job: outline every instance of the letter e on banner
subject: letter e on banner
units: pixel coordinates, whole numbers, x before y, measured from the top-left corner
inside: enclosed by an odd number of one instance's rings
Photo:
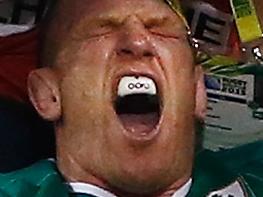
[[[188,21],[191,27],[193,37],[199,41],[201,49],[211,54],[225,54],[227,51],[227,45],[230,37],[230,33],[232,28],[233,22],[233,18],[231,15],[216,9],[211,5],[207,3],[201,2],[192,1],[188,1],[185,5],[187,12]]]

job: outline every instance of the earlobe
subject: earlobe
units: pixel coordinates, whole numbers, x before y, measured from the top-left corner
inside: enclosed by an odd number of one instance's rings
[[[60,94],[58,86],[57,79],[54,73],[51,69],[47,68],[41,68],[30,73],[28,79],[28,89],[29,97],[32,103],[39,114],[45,119],[51,121],[56,121],[60,119],[61,115],[61,109]]]
[[[206,116],[207,104],[207,96],[205,84],[204,79],[204,73],[203,68],[199,65],[197,66],[196,67],[196,104],[195,113],[196,117],[199,121],[203,122]]]

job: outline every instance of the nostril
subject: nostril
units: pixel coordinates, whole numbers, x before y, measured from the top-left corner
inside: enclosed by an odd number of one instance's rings
[[[145,51],[143,54],[144,57],[152,57],[153,55],[153,53],[149,51]]]
[[[121,49],[120,53],[129,55],[134,53],[131,51],[133,50],[128,49]]]
[[[123,54],[121,55],[131,55],[136,54],[130,49],[121,49],[118,53],[119,55]],[[145,57],[152,57],[153,55],[154,54],[150,51],[146,51],[142,52],[142,55]]]

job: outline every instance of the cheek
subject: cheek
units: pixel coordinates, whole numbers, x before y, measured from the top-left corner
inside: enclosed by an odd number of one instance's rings
[[[103,74],[107,68],[107,64],[113,53],[114,52],[115,40],[114,38],[110,38],[104,37],[100,39],[93,39],[82,43],[79,47],[76,58],[76,63],[79,64],[84,65],[89,68],[91,72],[94,71],[98,70]]]
[[[104,83],[110,56],[112,53],[113,44],[112,40],[91,40],[82,43],[74,53],[69,55],[70,59],[67,63],[62,66],[63,72],[61,83],[62,108],[64,129],[70,130],[74,130],[74,132],[67,132],[71,135],[70,137],[76,136],[76,138],[80,139],[79,135],[83,136],[82,139],[87,139],[86,135],[97,135],[96,132],[89,132],[89,130],[96,130],[101,124],[102,118],[96,118],[101,116],[105,108],[105,92]],[[66,55],[64,59],[67,59]]]
[[[63,119],[61,127],[63,131],[60,137],[60,141],[64,143],[67,148],[67,151],[73,155],[77,155],[75,154],[78,153],[77,159],[85,158],[87,154],[92,160],[96,160],[91,153],[100,149],[100,144],[103,144],[103,135],[102,131],[104,108],[104,98],[101,92],[100,84],[96,82],[92,75],[85,73],[82,69],[82,75],[78,74],[77,77],[73,76],[65,78],[63,82],[61,87],[62,91],[62,114],[63,112],[62,119]],[[87,160],[84,160],[80,162],[87,162]],[[92,87],[97,87],[96,89]]]
[[[61,88],[62,102],[63,122],[65,127],[70,127],[74,128],[75,127],[79,128],[78,130],[82,127],[84,123],[90,121],[91,118],[94,117],[94,111],[101,97],[100,92],[97,92],[94,87],[97,89],[99,89],[98,85],[91,74],[82,69],[81,74],[70,76],[65,77],[62,83]],[[91,117],[89,119],[86,117]]]
[[[190,46],[186,43],[181,43],[178,41],[166,41],[164,42],[160,42],[158,46],[161,46],[158,51],[158,54],[160,54],[160,63],[163,67],[167,83],[166,86],[165,97],[169,99],[171,106],[177,106],[182,109],[187,108],[191,106],[193,109],[193,105],[195,90],[195,71],[193,63],[193,59],[192,52]]]
[[[171,67],[169,68],[176,71],[176,72],[180,71],[185,68],[187,69],[192,68],[193,62],[193,57],[191,48],[188,43],[187,41],[182,41],[174,39],[155,39],[154,41],[156,50],[160,57],[161,64],[166,68]]]

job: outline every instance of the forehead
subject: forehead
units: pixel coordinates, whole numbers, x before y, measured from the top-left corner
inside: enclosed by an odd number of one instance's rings
[[[68,16],[73,17],[76,23],[82,19],[111,17],[112,18],[120,18],[131,15],[136,15],[143,18],[152,17],[168,17],[168,16],[172,17],[176,20],[181,21],[181,20],[169,6],[162,0],[80,0],[74,1],[64,0],[69,11]]]

